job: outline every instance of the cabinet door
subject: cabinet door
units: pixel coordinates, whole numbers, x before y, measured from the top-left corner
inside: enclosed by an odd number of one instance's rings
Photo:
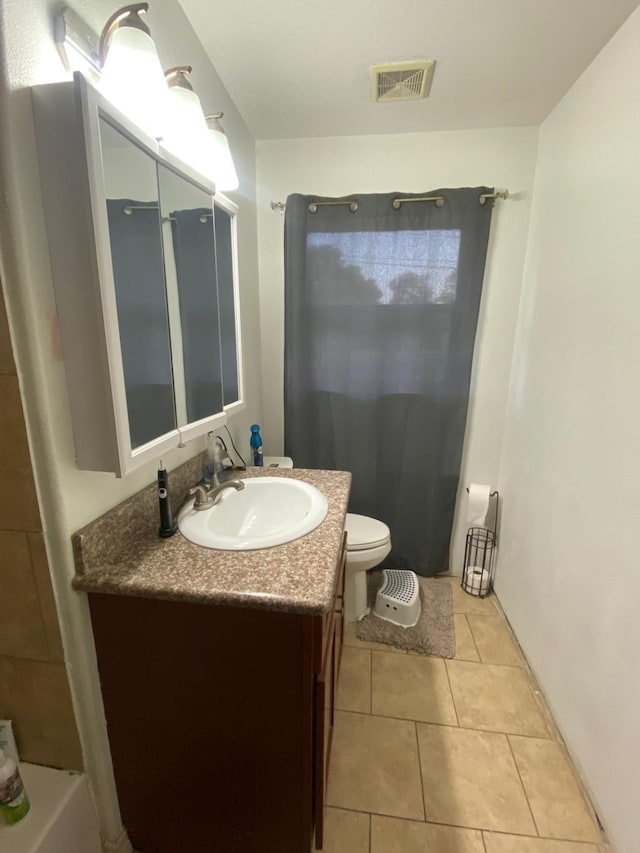
[[[314,805],[315,827],[315,845],[317,850],[322,850],[324,834],[324,817],[327,783],[334,718],[335,635],[334,631],[335,623],[331,620],[322,669],[321,673],[316,676],[314,718],[315,722],[314,755]]]
[[[239,298],[237,272],[236,227],[236,207],[224,197],[216,196],[214,203],[214,209],[216,244],[216,264],[219,302],[224,406],[227,411],[237,409],[243,398],[241,362],[241,348],[238,304]]]
[[[223,412],[222,363],[215,240],[215,220],[211,196],[164,165],[159,165],[158,170],[169,293],[175,295],[174,313],[180,318],[172,330],[176,363],[182,365],[182,371],[176,370],[176,395],[178,399],[178,424],[180,428],[209,419]]]
[[[335,647],[334,658],[334,684],[333,686],[334,696],[337,695],[339,677],[343,645],[344,627],[344,590],[346,566],[346,532],[343,538],[343,544],[340,558],[334,610],[334,618],[335,622],[334,635],[335,636],[334,643]]]
[[[164,270],[156,165],[154,159],[100,116],[99,129],[118,329],[131,451],[135,450],[176,429],[176,415],[173,391],[173,376]]]

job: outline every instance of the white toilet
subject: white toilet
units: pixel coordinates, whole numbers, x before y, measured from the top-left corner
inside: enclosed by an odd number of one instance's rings
[[[367,599],[367,570],[375,567],[387,557],[391,550],[390,531],[386,524],[370,517],[347,512],[345,526],[347,534],[347,551],[344,604],[344,622],[357,622],[368,612]],[[293,461],[290,457],[276,457],[264,456],[264,467],[294,468]]]
[[[387,557],[391,549],[390,530],[386,524],[370,517],[351,513],[347,513],[345,527],[347,534],[347,550],[344,605],[344,622],[354,622],[359,620],[368,612],[367,601],[367,570],[376,566]]]

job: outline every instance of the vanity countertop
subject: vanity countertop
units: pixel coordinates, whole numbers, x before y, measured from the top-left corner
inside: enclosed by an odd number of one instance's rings
[[[220,604],[301,613],[316,614],[325,612],[332,604],[351,481],[351,473],[326,470],[251,468],[244,472],[234,472],[233,478],[261,476],[287,477],[309,482],[326,495],[328,502],[327,517],[315,530],[301,538],[279,546],[251,551],[224,551],[205,548],[191,543],[178,531],[172,538],[162,539],[157,535],[158,519],[156,488],[150,486],[73,535],[76,569],[72,587],[79,591],[163,599],[208,604]]]

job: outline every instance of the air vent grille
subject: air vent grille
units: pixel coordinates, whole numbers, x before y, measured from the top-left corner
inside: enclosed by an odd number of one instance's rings
[[[429,95],[435,66],[435,60],[417,60],[409,62],[397,62],[371,66],[370,70],[371,90],[371,100],[376,102],[425,98]]]

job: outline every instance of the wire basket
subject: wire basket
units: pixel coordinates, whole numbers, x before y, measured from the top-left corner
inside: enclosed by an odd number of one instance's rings
[[[493,573],[496,544],[496,536],[494,532],[485,528],[475,527],[468,530],[466,541],[464,563],[461,586],[469,594],[483,598],[490,593],[493,583]]]

